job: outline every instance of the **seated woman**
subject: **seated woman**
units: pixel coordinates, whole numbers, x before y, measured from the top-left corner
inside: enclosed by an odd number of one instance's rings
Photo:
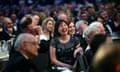
[[[70,35],[74,37],[76,33],[76,29],[75,24],[73,21],[70,21],[68,25],[68,31]]]
[[[42,29],[42,34],[40,36],[40,43],[41,41],[40,46],[40,52],[45,53],[45,52],[49,52],[49,49],[50,41],[53,37],[54,31],[54,26],[55,22],[53,18],[52,17],[48,17],[44,19],[42,23],[42,27],[41,25]]]
[[[77,53],[82,51],[82,48],[80,48],[80,43],[78,38],[74,37],[74,38],[68,34],[68,24],[67,22],[63,20],[59,20],[55,25],[55,31],[54,29],[55,33],[55,37],[51,40],[50,49],[50,55],[51,63],[56,66],[57,70],[60,70],[60,72],[73,72],[71,71],[75,64],[76,56]]]

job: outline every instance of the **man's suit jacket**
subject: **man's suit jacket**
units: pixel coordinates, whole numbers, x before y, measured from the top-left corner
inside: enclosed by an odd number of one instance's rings
[[[23,55],[18,52],[15,52],[10,55],[8,63],[6,65],[5,70],[4,68],[3,72],[38,72],[36,68],[32,63],[30,60],[26,59]]]

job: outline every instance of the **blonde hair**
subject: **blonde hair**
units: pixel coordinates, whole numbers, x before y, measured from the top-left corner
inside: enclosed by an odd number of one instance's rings
[[[48,21],[52,21],[53,24],[55,24],[55,20],[51,17],[48,17],[44,19],[42,23],[42,31],[45,32],[48,30],[46,28]],[[54,28],[53,31],[54,33]]]

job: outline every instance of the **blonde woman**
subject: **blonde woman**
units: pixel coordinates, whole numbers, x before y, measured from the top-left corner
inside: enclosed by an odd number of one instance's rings
[[[42,34],[40,36],[41,45],[40,46],[41,50],[40,51],[44,52],[49,51],[49,45],[50,41],[53,36],[54,30],[54,26],[55,22],[53,18],[51,17],[47,17],[47,18],[43,20],[42,25]]]

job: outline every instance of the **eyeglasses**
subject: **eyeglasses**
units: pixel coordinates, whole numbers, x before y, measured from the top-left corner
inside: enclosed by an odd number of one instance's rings
[[[27,41],[24,43],[29,43],[35,45],[40,45],[36,42],[27,42]]]
[[[8,22],[7,24],[14,24],[12,22]]]

